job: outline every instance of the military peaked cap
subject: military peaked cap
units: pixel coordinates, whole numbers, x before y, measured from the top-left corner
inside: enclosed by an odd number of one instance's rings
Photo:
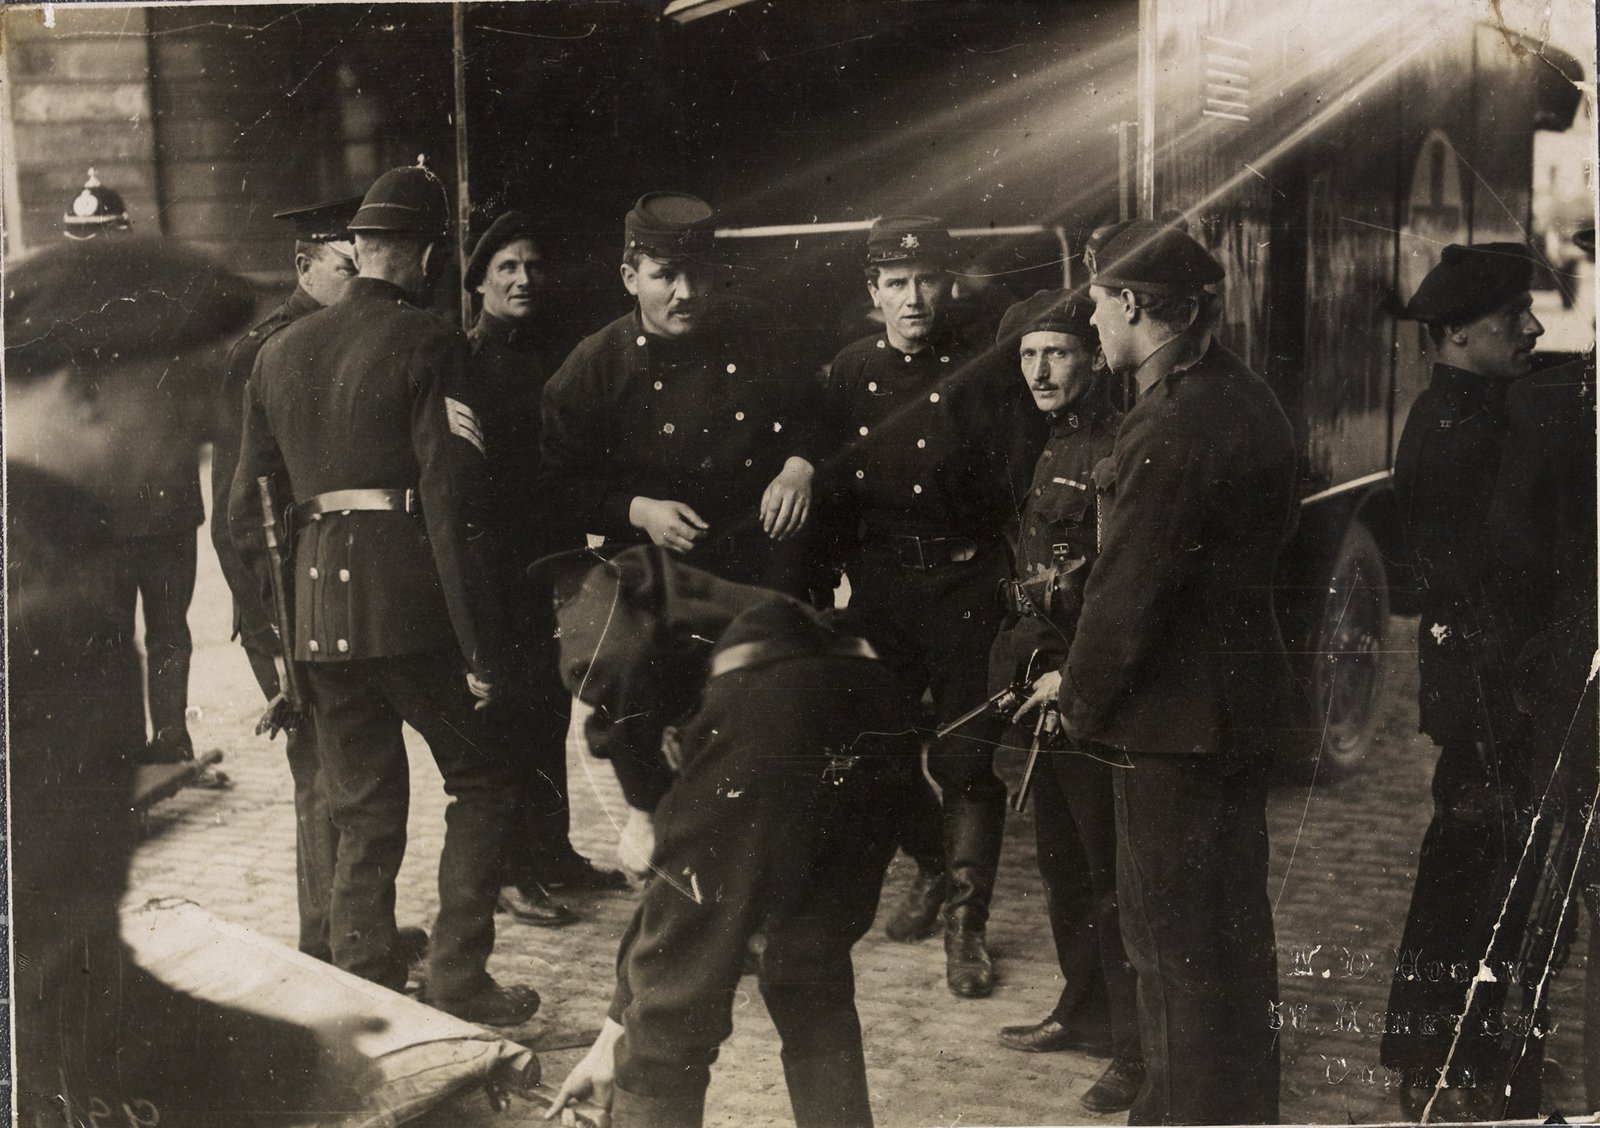
[[[1014,345],[1028,333],[1043,331],[1059,332],[1077,337],[1091,350],[1099,347],[1099,334],[1090,322],[1093,306],[1072,290],[1038,290],[1030,297],[1011,305],[1002,316],[996,338],[996,346],[1004,348]]]
[[[887,265],[911,261],[924,261],[942,267],[948,264],[953,252],[953,242],[942,220],[926,215],[885,216],[874,222],[868,234],[867,266]]]
[[[333,244],[335,249],[349,258],[353,251],[347,250],[352,236],[349,225],[363,200],[363,196],[352,196],[330,201],[288,209],[274,213],[273,218],[287,221],[294,225],[297,239],[304,242]]]
[[[538,239],[532,218],[521,211],[508,211],[498,216],[476,243],[463,273],[463,288],[471,292],[483,281],[490,261],[499,250],[517,239]]]
[[[90,168],[83,188],[69,203],[63,217],[64,233],[70,239],[84,240],[108,230],[126,231],[131,227],[124,202],[117,192],[101,184],[94,168]]]
[[[249,284],[203,256],[156,239],[125,239],[61,243],[9,268],[5,279],[4,356],[7,377],[41,376],[63,365],[90,367],[173,356],[242,331],[254,309],[255,297]],[[177,365],[172,377],[203,376],[202,366]]]
[[[704,258],[712,247],[715,211],[707,202],[685,192],[649,192],[640,197],[625,219],[625,253],[637,252],[664,262],[687,258]]]
[[[435,174],[423,165],[420,156],[418,164],[390,170],[378,178],[363,197],[360,207],[348,225],[351,232],[389,232],[442,238],[448,235],[450,224],[450,205],[444,186]]]
[[[1096,230],[1086,246],[1084,260],[1094,284],[1114,288],[1124,288],[1157,293],[1182,293],[1195,291],[1223,280],[1226,272],[1213,256],[1187,232],[1185,225],[1168,220],[1134,219]]]
[[[1469,245],[1451,244],[1444,249],[1439,263],[1425,277],[1405,308],[1404,316],[1422,323],[1440,325],[1464,323],[1485,315],[1519,294],[1529,290],[1534,263],[1527,247],[1521,243],[1499,242]]]

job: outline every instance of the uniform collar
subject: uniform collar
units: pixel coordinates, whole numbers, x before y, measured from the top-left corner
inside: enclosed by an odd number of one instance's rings
[[[346,298],[357,297],[385,300],[399,300],[411,305],[418,305],[416,297],[402,288],[386,280],[359,276],[349,281]]]
[[[1498,407],[1503,405],[1510,386],[1517,381],[1487,376],[1442,363],[1435,363],[1432,374],[1431,385],[1437,390],[1457,393],[1472,401]]]
[[[315,299],[302,287],[297,285],[284,304],[285,311],[297,318],[322,308],[322,304]]]
[[[1062,437],[1092,426],[1107,414],[1110,410],[1104,396],[1095,391],[1091,391],[1077,400],[1049,416],[1049,430],[1052,438]]]
[[[1180,374],[1194,367],[1206,358],[1213,345],[1212,337],[1208,333],[1199,343],[1199,350],[1191,355],[1185,346],[1193,343],[1193,339],[1186,332],[1170,339],[1159,346],[1137,368],[1134,375],[1138,397],[1142,398],[1157,385],[1171,376]]]
[[[496,316],[486,311],[481,311],[473,327],[473,334],[522,351],[532,351],[535,345],[530,329],[524,324]]]

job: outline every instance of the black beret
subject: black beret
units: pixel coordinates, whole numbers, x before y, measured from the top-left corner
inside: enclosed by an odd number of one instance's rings
[[[363,201],[363,196],[350,196],[331,201],[287,209],[274,213],[273,218],[288,221],[294,225],[297,239],[305,242],[328,243],[348,243],[351,238],[349,224]]]
[[[1094,307],[1075,291],[1059,289],[1038,291],[1030,297],[1011,305],[1002,316],[996,338],[996,346],[1005,348],[1016,343],[1029,332],[1052,331],[1076,336],[1091,350],[1099,347],[1098,333],[1089,321]]]
[[[625,218],[625,253],[637,252],[664,262],[687,258],[704,258],[712,248],[715,210],[702,199],[685,193],[661,191],[642,195]]]
[[[537,239],[533,218],[520,211],[508,211],[497,217],[477,242],[467,263],[463,275],[463,289],[473,291],[483,280],[490,261],[499,250],[515,240],[523,238]]]
[[[352,232],[390,232],[440,238],[448,236],[450,224],[450,205],[444,185],[432,171],[424,166],[420,156],[418,164],[390,170],[379,177],[365,194],[358,210],[348,225]]]
[[[1086,246],[1084,260],[1094,284],[1115,288],[1126,288],[1159,293],[1187,293],[1224,280],[1225,271],[1215,258],[1180,225],[1164,220],[1134,219],[1096,230]]]
[[[96,366],[179,354],[243,330],[256,302],[250,284],[201,255],[156,239],[122,239],[60,243],[9,268],[5,277],[4,354],[7,377],[40,376],[63,365]]]
[[[1404,316],[1422,323],[1441,325],[1463,323],[1481,317],[1530,288],[1534,263],[1527,247],[1522,243],[1497,242],[1469,245],[1452,244],[1445,247],[1439,263],[1426,275],[1404,310]]]
[[[94,169],[90,168],[83,188],[70,200],[63,216],[64,234],[70,239],[85,240],[107,230],[128,230],[131,226],[124,203],[119,193],[101,184]]]
[[[867,266],[887,265],[911,261],[923,261],[943,268],[952,256],[953,242],[942,220],[930,216],[903,215],[882,217],[873,223],[868,235]]]

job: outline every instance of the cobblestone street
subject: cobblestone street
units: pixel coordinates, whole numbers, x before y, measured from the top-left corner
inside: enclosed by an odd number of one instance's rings
[[[1384,1009],[1429,804],[1433,746],[1415,733],[1413,621],[1392,623],[1377,743],[1359,773],[1338,782],[1280,784],[1271,800],[1272,876],[1284,1017],[1282,1107],[1286,1122],[1346,1123],[1394,1120],[1399,1108],[1378,1064],[1374,1020]],[[893,945],[876,930],[856,949],[858,991],[875,1109],[881,1126],[1096,1123],[1076,1102],[1105,1064],[1071,1054],[1027,1056],[1004,1050],[994,1040],[999,1026],[1042,1018],[1060,991],[1033,854],[1031,814],[1012,818],[989,937],[1003,978],[990,1000],[958,1000],[945,989],[940,943]],[[187,790],[153,808],[134,868],[130,903],[176,895],[291,946],[296,932],[290,782],[281,747],[249,734],[261,704],[241,651],[227,640],[228,598],[204,538],[200,582],[191,618],[196,640],[192,702],[201,715],[192,726],[198,749],[222,748],[231,791]],[[631,896],[579,895],[568,899],[585,919],[573,927],[551,932],[503,922],[490,970],[504,982],[531,982],[545,999],[538,1017],[517,1036],[539,1047],[547,1080],[557,1085],[605,1016],[616,944],[632,908]],[[708,1105],[708,1124],[751,1125],[786,1122],[788,1109],[776,1039],[752,980],[746,979],[731,1038],[716,1068]],[[444,797],[425,747],[412,735],[412,833],[399,891],[400,922],[429,923],[436,905],[433,870],[442,838]],[[1547,1111],[1581,1115],[1582,943],[1551,993],[1556,1028],[1548,1056],[1562,1069],[1547,1085]],[[622,804],[606,764],[582,761],[571,748],[575,845],[600,862],[612,855]],[[481,1095],[467,1093],[423,1122],[431,1126],[533,1123],[539,1109],[519,1103],[507,1117],[493,1117]],[[889,880],[897,891],[910,864],[900,859]],[[1002,768],[1014,780],[1021,759],[1008,757]]]

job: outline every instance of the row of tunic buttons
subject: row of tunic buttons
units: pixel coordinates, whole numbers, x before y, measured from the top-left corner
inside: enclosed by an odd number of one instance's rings
[[[940,403],[940,393],[934,392],[929,394],[929,403]],[[868,383],[867,387],[869,392],[876,393],[878,385],[873,381]]]
[[[337,650],[342,653],[348,651],[349,647],[348,641],[344,639],[337,639],[335,645]],[[315,566],[310,566],[307,571],[310,579],[315,580],[320,578],[320,570]],[[348,583],[350,578],[350,573],[348,569],[339,569],[338,576],[340,581]],[[313,653],[320,652],[320,646],[317,640],[313,639],[307,642],[308,649]]]
[[[923,487],[919,484],[913,484],[912,489],[914,494],[919,494],[923,492]],[[856,479],[864,479],[865,473],[863,469],[856,469],[855,473]]]
[[[887,342],[880,338],[876,343],[876,347],[882,349],[887,347]],[[916,354],[903,354],[903,360],[907,363],[911,362]],[[941,355],[939,358],[940,363],[950,363],[951,358],[947,355]],[[877,386],[875,384],[869,384],[869,391],[875,391]]]

